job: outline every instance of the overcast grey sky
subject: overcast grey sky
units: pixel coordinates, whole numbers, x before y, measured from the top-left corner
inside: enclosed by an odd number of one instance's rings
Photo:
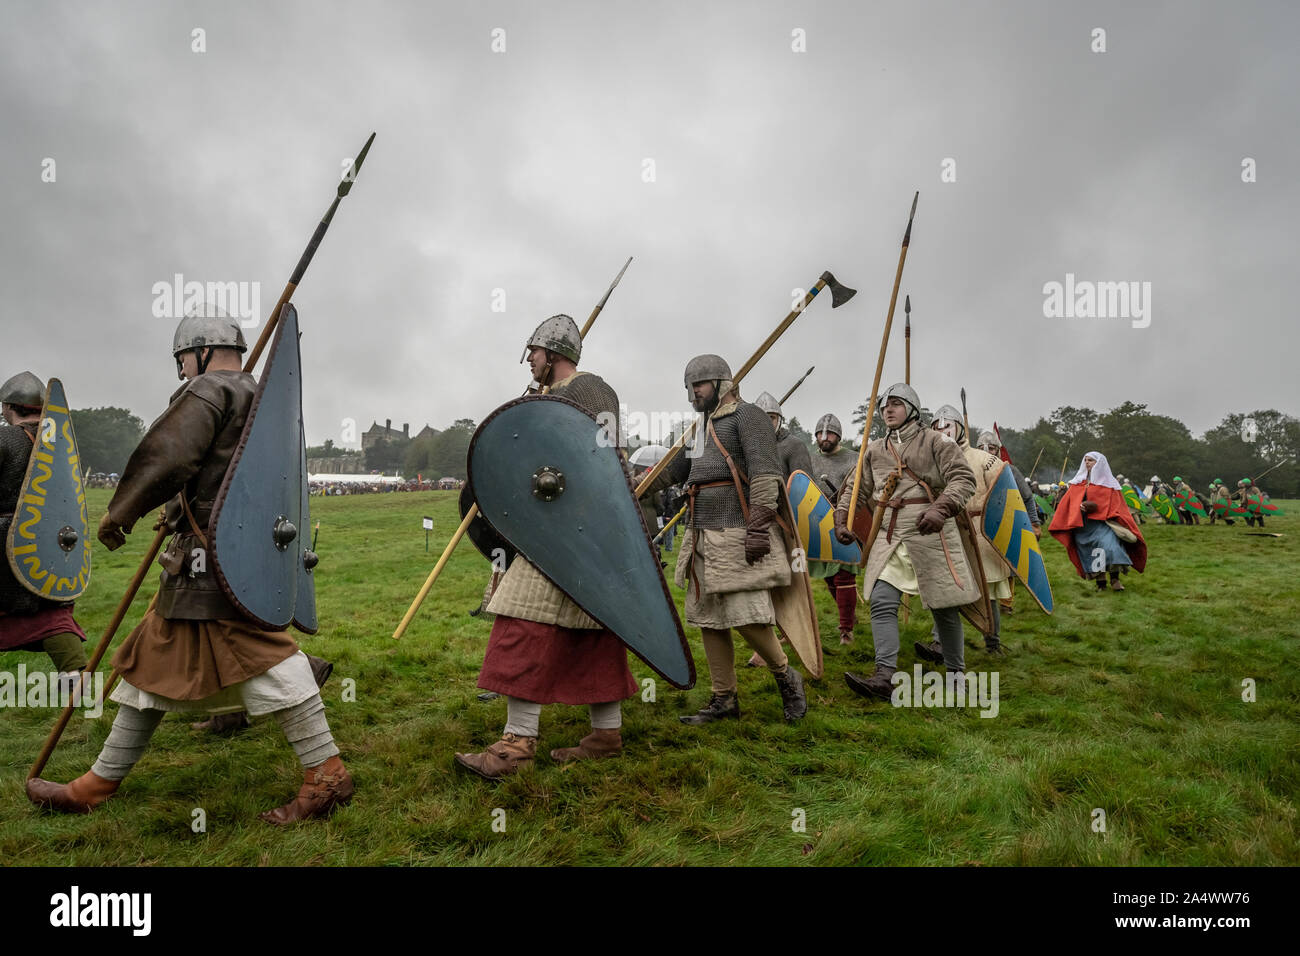
[[[811,364],[818,368],[786,408],[809,427],[826,410],[845,418],[868,394],[912,191],[921,193],[884,380],[902,379],[902,294],[913,298],[913,383],[931,408],[968,391],[972,420],[1024,427],[1060,404],[1107,409],[1131,398],[1202,433],[1229,412],[1274,407],[1298,415],[1293,294],[1298,245],[1297,7],[1288,3],[700,2],[26,3],[4,0],[0,55],[0,273],[4,276],[2,378],[22,368],[62,378],[73,406],[125,405],[150,422],[177,384],[169,350],[175,319],[154,317],[154,283],[186,280],[260,283],[263,323],[351,157],[373,129],[378,138],[299,291],[308,441],[339,440],[344,419],[443,426],[462,416],[479,420],[526,385],[521,345],[542,317],[566,311],[582,322],[627,256],[636,258],[587,341],[581,366],[604,376],[632,410],[686,410],[681,370],[693,354],[718,351],[737,368],[791,308],[792,295],[828,268],[860,295],[835,312],[821,296],[745,381],[743,394],[781,393]],[[1150,283],[1150,319],[1044,317],[1044,284],[1077,280]],[[1254,159],[1257,182],[1243,182],[1244,159]],[[505,312],[492,311],[495,289],[505,290]]]

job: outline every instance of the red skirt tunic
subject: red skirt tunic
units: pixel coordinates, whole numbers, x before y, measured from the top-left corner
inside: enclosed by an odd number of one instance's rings
[[[607,629],[575,629],[499,615],[494,622],[478,683],[480,688],[540,704],[561,703],[575,705],[611,702],[625,699],[637,694],[638,686],[629,669],[625,646]]]
[[[15,615],[0,615],[0,650],[23,649],[37,651],[41,650],[39,643],[48,637],[67,632],[76,634],[85,642],[86,636],[73,617],[73,609],[69,606],[45,608],[33,614]]]

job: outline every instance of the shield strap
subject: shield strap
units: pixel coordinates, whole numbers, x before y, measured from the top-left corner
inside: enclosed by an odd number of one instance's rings
[[[181,498],[183,510],[186,517],[189,522],[194,534],[198,537],[205,550],[210,550],[209,544],[205,535],[195,517],[191,509],[187,496],[182,489]]]

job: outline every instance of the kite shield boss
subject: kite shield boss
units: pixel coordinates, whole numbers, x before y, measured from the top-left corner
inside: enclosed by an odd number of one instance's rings
[[[693,686],[695,676],[693,662],[676,608],[670,595],[641,512],[627,480],[620,457],[593,416],[574,403],[560,397],[539,395],[515,399],[490,414],[472,437],[468,458],[469,481],[485,524],[660,675],[679,688]]]

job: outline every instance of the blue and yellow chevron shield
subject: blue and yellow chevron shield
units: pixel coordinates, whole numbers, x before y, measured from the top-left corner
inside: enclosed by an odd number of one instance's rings
[[[984,500],[980,531],[1015,575],[1026,587],[1046,613],[1052,613],[1054,605],[1044,561],[1023,500],[1010,469],[1004,464],[990,483]]]
[[[795,520],[798,534],[808,560],[835,562],[847,564],[859,564],[862,559],[861,549],[858,543],[847,545],[841,543],[834,535],[834,514],[829,501],[819,490],[816,482],[805,472],[796,469],[790,476],[787,483],[787,495]]]

